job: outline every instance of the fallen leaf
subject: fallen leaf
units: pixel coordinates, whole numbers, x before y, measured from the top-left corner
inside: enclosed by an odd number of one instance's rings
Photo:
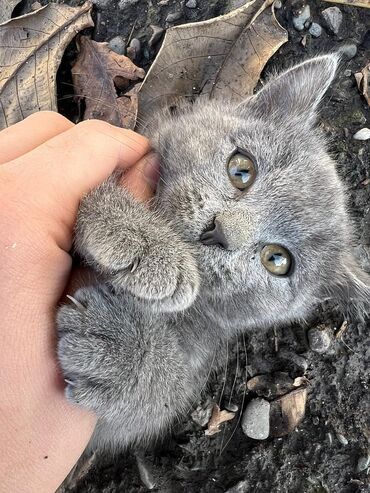
[[[368,63],[361,71],[354,74],[354,76],[356,80],[357,86],[360,92],[363,96],[367,102],[367,103],[370,107],[370,92],[369,88],[370,76],[369,78],[370,70],[370,63]]]
[[[84,119],[96,118],[121,127],[134,128],[136,120],[138,100],[137,102],[138,85],[122,96],[117,96],[117,90],[125,90],[131,81],[137,81],[144,78],[146,72],[137,66],[126,56],[117,54],[109,48],[108,43],[100,43],[83,36],[79,40],[80,50],[77,60],[72,69],[72,75],[74,83],[75,93],[80,100],[85,100],[85,106]]]
[[[212,415],[205,433],[206,436],[211,436],[220,432],[220,425],[224,422],[231,420],[235,417],[235,413],[229,412],[225,410],[221,411],[219,405],[215,404],[212,411]]]
[[[370,8],[370,0],[325,0],[326,2],[343,4],[346,5],[358,7]]]
[[[167,30],[162,46],[145,79],[139,92],[139,111],[140,121],[148,122],[162,107],[176,104],[180,98],[193,99],[197,97],[211,98],[222,95],[237,101],[241,100],[252,93],[262,70],[267,61],[283,43],[287,41],[287,33],[277,21],[271,6],[272,0],[252,0],[239,8],[225,15],[201,22],[177,26]]]
[[[248,390],[255,392],[258,396],[263,397],[270,398],[274,398],[284,394],[293,389],[293,379],[285,372],[273,372],[275,373],[257,375],[248,380],[247,385]]]
[[[7,127],[23,119],[34,112],[44,110],[57,110],[56,91],[56,73],[64,51],[69,42],[73,39],[78,31],[93,25],[90,14],[91,4],[88,2],[75,8],[66,5],[52,3],[35,12],[13,19],[0,26],[0,129]]]
[[[305,409],[307,398],[307,388],[303,386],[271,402],[270,413],[270,437],[281,437],[287,435],[295,429],[302,420],[305,414]]]
[[[14,9],[20,2],[22,0],[0,0],[0,24],[9,20]]]

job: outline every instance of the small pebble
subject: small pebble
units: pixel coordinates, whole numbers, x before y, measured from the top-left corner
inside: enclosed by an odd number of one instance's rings
[[[181,13],[183,12],[179,11],[177,12],[169,13],[166,18],[166,22],[171,23],[175,22],[181,18],[183,14]]]
[[[357,466],[357,471],[358,473],[363,471],[367,469],[370,465],[370,455],[366,455],[368,456],[361,456],[358,461]]]
[[[41,8],[42,6],[40,2],[36,1],[33,3],[32,3],[31,7],[32,11],[35,11]]]
[[[294,26],[296,30],[300,31],[304,30],[306,21],[308,21],[309,20],[311,15],[310,11],[310,7],[309,5],[305,5],[303,9],[298,16],[293,17],[293,26]]]
[[[322,28],[320,25],[320,24],[313,22],[310,27],[309,30],[309,32],[312,36],[317,38],[317,37],[321,36],[322,32]]]
[[[362,128],[362,129],[356,132],[353,137],[356,140],[365,141],[370,139],[370,129],[368,128]]]
[[[264,440],[268,438],[270,430],[269,421],[270,423],[270,403],[264,399],[256,398],[249,402],[244,412],[242,419],[242,428],[244,433],[249,437],[258,440]]]
[[[280,9],[282,8],[282,4],[281,0],[275,0],[274,4],[274,8],[276,9]]]
[[[207,402],[204,406],[198,406],[191,414],[193,421],[197,424],[202,427],[206,426],[210,420],[212,413],[213,408],[213,404],[211,402]]]
[[[328,27],[334,34],[338,34],[340,28],[342,23],[343,17],[341,10],[338,7],[334,6],[335,7],[330,7],[322,11],[322,15]]]
[[[350,77],[352,75],[352,71],[350,69],[346,69],[344,72],[344,76],[346,77]]]
[[[362,111],[361,111],[357,109],[351,114],[351,119],[352,123],[362,125],[366,123],[366,118]]]
[[[150,25],[149,27],[151,28],[152,32],[152,34],[150,38],[148,43],[150,48],[151,47],[152,47],[158,43],[162,36],[164,32],[164,29],[159,26],[155,25]]]
[[[343,55],[345,59],[349,60],[353,58],[357,53],[357,46],[353,43],[349,43],[351,44],[346,44],[342,46],[337,51]]]
[[[127,55],[131,60],[135,60],[139,57],[141,49],[141,43],[139,39],[137,38],[133,38],[130,43],[129,47],[127,49]]]
[[[348,445],[348,441],[344,436],[344,435],[337,433],[337,438],[340,443],[344,446]]]
[[[328,331],[324,329],[313,328],[308,331],[308,340],[309,346],[311,350],[320,354],[325,353],[329,348],[331,343],[331,339]]]
[[[161,7],[163,6],[167,6],[168,5],[170,0],[160,0],[157,5]]]
[[[121,36],[116,36],[110,40],[108,45],[110,49],[118,54],[123,55],[124,55],[126,50],[126,46],[125,39]]]
[[[123,10],[124,9],[128,7],[137,3],[138,3],[139,0],[120,0],[119,4],[118,5],[119,9]]]
[[[192,9],[196,8],[197,6],[197,1],[195,0],[188,0],[185,5],[186,5],[187,8]]]
[[[249,481],[245,480],[238,482],[236,485],[226,491],[226,493],[248,493],[250,490],[250,485]]]
[[[239,410],[237,409],[239,409],[237,405],[231,402],[230,403],[226,403],[224,406],[227,411],[235,413]]]

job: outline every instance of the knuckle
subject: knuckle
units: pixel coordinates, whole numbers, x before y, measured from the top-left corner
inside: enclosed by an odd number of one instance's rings
[[[25,119],[28,120],[40,123],[47,123],[48,125],[52,124],[65,129],[69,129],[74,124],[59,113],[51,111],[41,111],[32,114]]]

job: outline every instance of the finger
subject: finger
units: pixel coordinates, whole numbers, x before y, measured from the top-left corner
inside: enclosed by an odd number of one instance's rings
[[[37,211],[38,215],[50,222],[44,226],[52,226],[53,234],[59,231],[59,238],[53,237],[63,249],[61,242],[64,238],[68,238],[73,227],[80,199],[88,192],[99,184],[105,179],[118,167],[125,169],[130,167],[148,153],[150,146],[149,141],[144,137],[129,130],[120,129],[102,121],[91,120],[83,122],[48,141],[21,157],[3,165],[0,169],[3,174],[4,181],[11,179],[16,179],[16,186],[10,187],[16,190],[16,197],[7,197],[17,202],[19,207],[27,208],[25,214],[29,215],[29,211]]]
[[[29,152],[50,139],[74,126],[74,124],[58,113],[49,111],[44,111],[33,114],[22,121],[10,127],[5,129],[0,132],[0,164],[13,160],[24,154]]]
[[[156,152],[151,152],[146,155],[134,166],[127,170],[122,180],[122,185],[126,188],[140,201],[147,201],[153,197],[159,177],[159,156]]]

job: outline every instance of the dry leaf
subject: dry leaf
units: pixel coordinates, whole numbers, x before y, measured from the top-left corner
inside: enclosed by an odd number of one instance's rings
[[[270,413],[270,437],[282,437],[293,431],[302,420],[305,414],[305,409],[307,398],[307,388],[303,386],[271,402]]]
[[[0,24],[9,20],[14,9],[20,2],[22,0],[0,0]]]
[[[139,109],[140,121],[147,121],[164,106],[174,104],[180,98],[213,97],[221,94],[235,100],[240,100],[252,93],[266,62],[287,39],[287,33],[276,20],[271,5],[271,0],[254,0],[225,15],[202,22],[181,25],[168,29],[162,46],[139,91]]]
[[[354,74],[358,88],[360,92],[364,97],[370,107],[370,93],[369,89],[370,69],[370,63],[368,63],[361,71]]]
[[[352,6],[359,7],[370,8],[370,0],[324,0],[331,3],[337,3]]]
[[[21,120],[34,112],[42,110],[57,110],[56,95],[56,72],[65,48],[80,30],[93,25],[90,13],[91,5],[89,1],[80,7],[73,8],[66,5],[52,3],[37,11],[11,20],[0,27],[0,129],[4,128]]]
[[[212,415],[205,433],[206,436],[211,436],[220,432],[220,425],[224,422],[231,420],[235,417],[235,413],[229,412],[225,410],[221,411],[219,406],[216,403],[213,408]]]
[[[116,87],[120,90],[126,89],[131,81],[136,81],[145,77],[145,71],[137,66],[126,56],[117,54],[108,47],[108,43],[98,43],[86,37],[80,37],[80,51],[76,62],[72,69],[72,75],[76,94],[79,99],[85,99],[86,108],[84,114],[84,119],[96,118],[121,127],[131,128],[135,126],[137,110],[137,86],[122,96],[118,97]]]

